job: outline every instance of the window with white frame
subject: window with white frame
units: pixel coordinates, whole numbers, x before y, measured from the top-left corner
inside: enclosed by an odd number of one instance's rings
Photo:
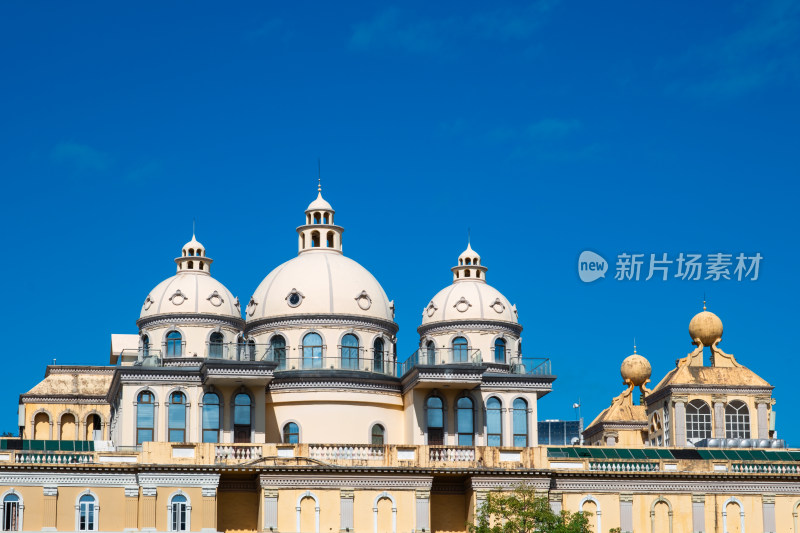
[[[707,403],[701,400],[693,400],[686,405],[686,432],[687,440],[693,444],[701,439],[711,438],[712,429],[711,414],[711,410]]]
[[[169,523],[170,531],[189,531],[189,513],[190,509],[187,497],[182,494],[176,494],[171,499],[169,507]]]
[[[15,493],[10,493],[3,497],[3,519],[2,521],[3,531],[20,531],[22,522],[22,501],[19,495]]]
[[[750,424],[749,411],[747,405],[743,402],[739,400],[734,400],[727,404],[725,408],[725,418],[726,438],[750,439]]]
[[[492,397],[487,400],[486,405],[487,443],[488,446],[502,446],[502,405],[500,401],[497,397]]]
[[[77,507],[76,528],[79,531],[98,531],[98,521],[99,507],[96,498],[93,494],[83,494],[79,499]]]
[[[663,417],[664,421],[663,425],[664,441],[664,446],[670,446],[670,412],[669,407],[665,404],[663,411]]]

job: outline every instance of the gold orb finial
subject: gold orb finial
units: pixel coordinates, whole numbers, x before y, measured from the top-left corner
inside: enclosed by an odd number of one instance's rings
[[[634,350],[633,354],[624,359],[619,370],[624,381],[635,386],[641,386],[647,383],[651,375],[652,370],[649,362],[646,358],[639,354]]]
[[[701,342],[703,346],[711,346],[717,341],[721,339],[723,332],[723,325],[721,319],[715,314],[707,310],[704,304],[704,310],[694,316],[691,320],[689,326],[690,339],[694,342],[697,338]]]

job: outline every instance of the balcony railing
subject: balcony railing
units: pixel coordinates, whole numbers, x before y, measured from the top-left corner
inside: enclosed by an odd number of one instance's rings
[[[429,450],[429,460],[433,462],[470,462],[475,460],[475,448],[471,447],[431,447]]]
[[[16,463],[47,464],[87,464],[95,462],[94,453],[49,453],[19,452],[15,453],[14,459]]]
[[[404,361],[398,364],[398,375],[401,376],[417,366],[424,365],[465,364],[495,366],[508,366],[508,371],[515,374],[536,375],[551,375],[551,361],[546,358],[530,358],[515,354],[507,354],[502,361],[492,359],[484,360],[479,349],[468,350],[448,348],[424,348],[416,351]]]
[[[384,446],[357,445],[309,445],[309,454],[311,458],[323,461],[352,460],[359,460],[374,461],[383,460],[385,455],[385,450]]]
[[[242,445],[231,444],[227,445],[215,445],[215,457],[217,461],[232,459],[235,460],[249,460],[262,458],[263,452],[263,447],[259,445]]]
[[[589,470],[605,472],[651,472],[658,471],[659,467],[659,463],[655,462],[595,462],[589,461]]]

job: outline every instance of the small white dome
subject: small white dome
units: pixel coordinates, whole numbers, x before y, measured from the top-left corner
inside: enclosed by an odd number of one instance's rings
[[[314,249],[313,253],[303,253],[275,268],[258,286],[246,308],[245,319],[250,323],[267,318],[286,316],[315,314],[364,316],[393,322],[392,304],[381,286],[372,274],[358,263],[333,250]]]
[[[324,210],[328,211],[335,212],[331,205],[323,198],[320,191],[317,198],[311,202],[305,212],[318,210],[322,211]]]
[[[207,257],[205,248],[193,235],[191,240],[183,246],[181,255],[174,260],[178,264],[177,274],[161,282],[147,296],[142,307],[140,318],[162,315],[208,314],[235,318],[241,321],[241,313],[238,301],[223,284],[212,277],[209,272],[213,259]]]
[[[181,272],[161,282],[149,293],[142,307],[140,318],[163,315],[208,314],[235,318],[241,320],[241,312],[237,306],[238,301],[223,284],[209,275],[196,272]]]
[[[428,304],[424,309],[422,315],[422,325],[445,321],[482,320],[487,320],[518,323],[516,308],[496,289],[483,281],[474,281],[460,280],[441,290]]]

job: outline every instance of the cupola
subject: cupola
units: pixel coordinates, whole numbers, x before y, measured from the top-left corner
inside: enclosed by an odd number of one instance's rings
[[[331,251],[342,253],[342,238],[343,228],[334,224],[334,217],[335,211],[329,203],[321,196],[321,182],[318,182],[318,197],[310,203],[305,212],[305,224],[297,228],[299,253],[314,251]]]
[[[453,281],[480,281],[485,283],[485,274],[488,269],[481,265],[480,255],[471,248],[471,244],[469,242],[467,249],[459,255],[457,266],[451,268],[454,276]]]
[[[211,258],[207,257],[205,247],[198,241],[193,233],[192,239],[183,246],[181,256],[175,259],[178,266],[177,273],[186,273],[188,272],[209,274],[210,270],[210,266],[213,261]]]

